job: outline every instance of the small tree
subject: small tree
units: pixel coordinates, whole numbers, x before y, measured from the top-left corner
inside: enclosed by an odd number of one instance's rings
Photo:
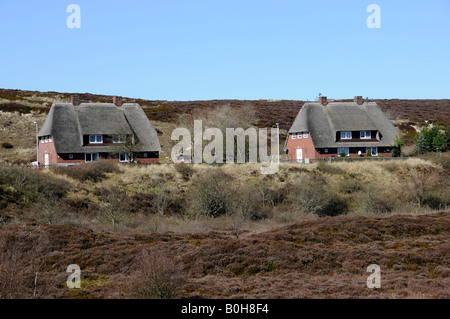
[[[161,186],[157,186],[151,190],[152,196],[152,202],[156,209],[159,215],[163,216],[165,214],[166,210],[170,203],[170,198],[171,196],[169,187],[165,185]]]
[[[426,142],[424,136],[420,133],[419,133],[416,138],[415,145],[415,153],[418,154],[422,154],[426,152],[427,150]]]
[[[127,130],[122,128],[123,129],[118,129],[116,133],[113,137],[114,142],[112,147],[111,145],[112,152],[119,155],[119,156],[123,155],[128,163],[131,164],[136,153],[140,151],[140,144],[138,139],[133,133],[129,133]]]
[[[439,132],[433,139],[432,146],[433,144],[433,149],[437,152],[443,152],[447,150],[447,145],[448,141],[447,141],[445,132]]]
[[[402,149],[404,145],[403,141],[399,138],[397,137],[394,143],[394,148],[393,146],[391,153],[393,158],[394,157],[401,157],[402,153]]]
[[[369,147],[366,152],[366,157],[370,157],[373,155],[371,154],[371,150]]]
[[[107,197],[102,201],[103,205],[99,219],[106,224],[111,224],[115,226],[121,222],[125,213],[125,207],[124,203],[126,199],[126,194],[119,188],[117,187],[112,189],[111,193],[107,195]]]

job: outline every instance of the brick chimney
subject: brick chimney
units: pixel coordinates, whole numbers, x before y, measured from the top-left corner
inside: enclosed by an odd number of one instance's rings
[[[123,102],[122,97],[116,96],[114,96],[113,99],[113,103],[117,105],[115,106],[122,106],[123,104]]]
[[[354,98],[354,102],[358,104],[358,105],[362,105],[363,104],[363,100],[362,96],[355,96]]]
[[[73,95],[75,96],[71,96],[71,102],[74,106],[78,106],[80,105],[80,101],[78,95]]]
[[[320,96],[319,99],[319,103],[320,103],[324,106],[326,106],[328,104],[327,97],[325,96]]]

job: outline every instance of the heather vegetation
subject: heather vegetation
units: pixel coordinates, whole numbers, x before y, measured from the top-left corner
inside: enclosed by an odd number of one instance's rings
[[[448,240],[450,233],[449,192],[450,153],[448,149],[449,100],[425,101],[381,100],[377,102],[392,118],[402,134],[392,151],[394,156],[413,155],[409,159],[366,161],[321,161],[306,165],[282,163],[276,175],[261,175],[260,164],[210,165],[170,164],[171,132],[178,125],[192,130],[193,119],[202,119],[205,127],[270,127],[280,121],[281,141],[303,102],[299,101],[203,101],[177,102],[137,100],[156,127],[162,145],[161,164],[145,166],[137,164],[125,165],[101,162],[76,166],[33,169],[26,165],[35,159],[35,120],[41,127],[52,101],[69,101],[70,94],[0,90],[1,139],[0,170],[0,298],[354,298],[449,298]],[[382,289],[371,290],[365,286],[366,267],[374,262],[382,267]],[[67,265],[77,263],[82,268],[81,289],[69,290],[65,285]],[[111,97],[83,94],[79,99],[110,103]]]

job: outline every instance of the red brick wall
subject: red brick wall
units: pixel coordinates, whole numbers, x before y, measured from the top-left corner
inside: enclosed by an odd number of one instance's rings
[[[45,143],[43,140],[40,140],[38,149],[39,151],[39,157],[38,161],[40,166],[44,166],[45,162],[45,154],[48,154],[49,158],[49,165],[64,164],[79,164],[85,162],[85,158],[84,153],[73,153],[73,159],[69,159],[69,154],[57,154],[56,151],[55,146],[53,141]],[[143,164],[153,164],[159,162],[159,158],[155,157],[150,157],[144,158],[136,157],[134,160],[139,162]],[[111,157],[107,159],[103,158],[103,153],[98,156],[103,160],[110,160],[114,162],[120,163],[117,155],[112,158]]]
[[[39,140],[38,154],[39,158],[38,161],[40,166],[43,166],[45,162],[45,154],[48,154],[49,158],[49,165],[55,165],[57,162],[57,155],[53,141],[45,143],[43,138]]]
[[[301,147],[302,151],[303,159],[307,158],[312,159],[316,158],[318,154],[315,149],[310,135],[306,138],[302,137],[301,139],[292,139],[292,135],[288,135],[288,140],[286,146],[288,152],[286,155],[286,159],[290,161],[297,161],[297,149]]]
[[[286,160],[291,161],[297,161],[297,149],[300,148],[302,149],[303,160],[306,158],[312,159],[319,158],[323,158],[338,157],[337,148],[329,148],[327,153],[324,152],[324,149],[320,149],[316,150],[312,141],[312,140],[309,134],[308,138],[292,139],[292,135],[288,135],[288,140],[286,146],[288,152],[286,155]],[[358,150],[361,150],[362,156],[366,156],[365,148],[355,148],[349,147],[350,152],[349,157],[358,157]],[[378,156],[391,157],[392,155],[387,150],[391,151],[391,148],[379,147],[378,150]]]

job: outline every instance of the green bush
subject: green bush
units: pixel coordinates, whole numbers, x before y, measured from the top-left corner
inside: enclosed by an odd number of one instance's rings
[[[450,149],[450,130],[449,126],[442,128],[438,126],[434,126],[431,128],[424,127],[417,135],[415,141],[415,152],[418,154],[422,154],[426,152],[444,152]]]
[[[397,137],[394,143],[394,145],[391,151],[392,158],[393,157],[401,157],[402,153],[402,149],[404,145],[403,141]]]

